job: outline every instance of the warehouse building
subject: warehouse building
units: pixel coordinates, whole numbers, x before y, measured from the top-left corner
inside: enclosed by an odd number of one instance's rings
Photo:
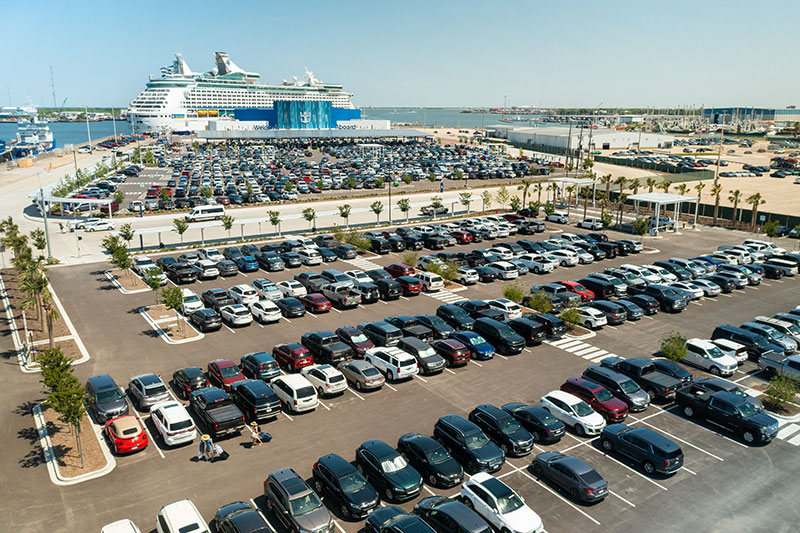
[[[627,150],[639,148],[646,149],[656,148],[667,149],[672,148],[675,136],[650,133],[602,128],[588,128],[561,126],[527,127],[508,125],[497,125],[486,128],[492,136],[506,139],[511,142],[525,146],[548,148],[556,150],[576,149],[579,147],[590,150]]]
[[[778,124],[800,122],[800,110],[793,106],[785,108],[771,108],[737,107],[713,108],[703,109],[703,117],[708,120],[711,124],[730,124],[737,121],[744,121],[748,120],[753,121]]]

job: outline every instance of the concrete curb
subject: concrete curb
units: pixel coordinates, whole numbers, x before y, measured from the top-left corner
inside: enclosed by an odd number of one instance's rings
[[[178,320],[184,320],[187,326],[195,330],[198,334],[198,336],[186,339],[176,340],[170,339],[166,332],[148,315],[144,308],[140,308],[139,313],[166,343],[175,345],[202,340],[206,336],[201,332],[197,331],[183,316],[179,316]]]
[[[121,293],[126,295],[135,294],[146,292],[151,290],[150,288],[146,288],[130,291],[123,288],[122,286],[114,277],[107,269],[104,273],[105,275],[111,282]]]
[[[660,253],[660,250],[656,248],[646,247],[649,249],[645,249],[641,252],[639,253],[646,254],[653,254]]]
[[[72,362],[72,365],[80,364],[89,360],[90,356],[83,342],[65,310],[62,305],[54,289],[48,280],[48,289],[50,292],[61,316],[69,330],[82,355],[82,358]]]
[[[92,423],[93,433],[99,444],[106,459],[106,465],[101,469],[74,477],[70,478],[62,477],[57,464],[50,439],[46,429],[46,424],[43,417],[40,404],[36,404],[32,409],[32,413],[50,478],[53,484],[61,486],[69,486],[93,479],[101,477],[109,473],[116,467],[116,463],[115,459],[108,448],[103,441],[101,430],[96,425]]]
[[[568,334],[563,335],[574,340],[582,340],[591,338],[596,336],[596,332],[593,331],[589,331],[589,332],[583,335],[575,336]]]

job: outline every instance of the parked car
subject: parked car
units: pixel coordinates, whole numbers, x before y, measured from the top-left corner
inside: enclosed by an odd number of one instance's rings
[[[507,457],[512,455],[518,457],[529,454],[533,448],[534,438],[514,417],[505,411],[491,404],[480,404],[469,413],[468,419],[480,427],[494,442],[498,444]]]
[[[263,484],[263,488],[267,507],[289,531],[302,532],[319,531],[332,532],[334,528],[333,518],[318,496],[292,468],[283,468],[269,473]]]
[[[339,364],[337,368],[342,372],[348,382],[354,386],[358,391],[367,390],[372,390],[380,388],[384,385],[385,381],[383,374],[369,362],[361,360],[350,360]]]
[[[501,480],[489,474],[481,472],[474,475],[463,483],[460,493],[461,498],[468,502],[468,506],[484,519],[497,531],[512,531],[520,533],[540,533],[543,529],[542,519],[531,508],[526,505],[524,499]]]
[[[212,386],[193,391],[190,396],[189,409],[204,428],[206,433],[210,434],[214,440],[218,440],[222,437],[232,434],[239,434],[245,423],[244,415],[234,403],[228,394],[221,389]]]
[[[344,518],[348,520],[361,519],[369,516],[372,511],[378,508],[379,496],[376,490],[371,486],[360,472],[348,461],[336,454],[328,454],[319,458],[312,467],[312,477],[316,494],[325,494],[333,498],[336,508],[340,510]]]
[[[192,502],[187,499],[173,502],[162,507],[157,514],[156,527],[157,533],[171,533],[185,531],[190,531],[193,533],[211,533],[208,525]]]
[[[154,427],[164,443],[168,446],[176,446],[193,442],[197,435],[197,429],[194,422],[183,404],[174,400],[170,400],[153,405],[150,409],[150,418]]]
[[[327,364],[316,364],[304,367],[301,371],[301,375],[305,377],[316,388],[319,397],[326,395],[329,396],[341,394],[347,389],[347,383],[343,374],[338,370],[332,366]]]
[[[434,427],[434,437],[441,442],[460,463],[465,466],[465,470],[471,473],[482,471],[494,472],[500,469],[505,462],[505,456],[500,448],[491,441],[477,425],[458,415],[449,414],[439,418]]]
[[[512,416],[526,429],[530,432],[535,442],[550,443],[559,441],[565,432],[565,427],[564,423],[552,416],[547,410],[540,406],[536,405],[527,405],[523,403],[510,403],[502,406],[502,409]]]
[[[147,434],[136,416],[130,415],[123,415],[111,419],[106,422],[103,429],[103,434],[115,454],[119,455],[145,449],[149,442]]]
[[[591,408],[588,404],[575,395],[555,389],[541,398],[541,406],[566,425],[572,427],[576,434],[580,436],[597,435],[606,425],[605,419]]]
[[[601,501],[608,495],[608,483],[594,468],[578,457],[568,456],[556,451],[549,451],[537,455],[532,462],[533,473],[539,478],[545,478],[561,489],[567,492],[572,500],[590,503]]]
[[[463,481],[464,471],[460,464],[452,457],[445,447],[431,437],[425,436],[418,433],[409,433],[399,437],[397,449],[411,464],[431,486],[447,488],[457,485]]]
[[[109,420],[123,415],[127,415],[129,411],[129,407],[119,387],[109,375],[105,374],[91,377],[88,380],[85,387],[90,410],[95,419],[98,423],[104,424]]]
[[[268,352],[251,352],[242,356],[240,362],[240,366],[244,375],[252,379],[259,379],[264,381],[268,381],[280,374],[280,370],[276,361]]]
[[[374,439],[363,442],[356,451],[355,460],[357,467],[380,492],[387,501],[401,501],[411,499],[418,495],[422,487],[422,477],[407,461],[404,456],[383,441]]]
[[[274,378],[271,382],[271,387],[279,397],[283,404],[289,410],[294,413],[299,413],[316,409],[319,404],[318,395],[313,385],[304,377],[298,374],[288,374]]]
[[[221,388],[227,392],[233,383],[246,379],[241,370],[233,361],[226,359],[216,359],[208,363],[207,373],[209,380],[212,384]]]
[[[160,402],[171,399],[169,392],[160,377],[155,374],[149,373],[131,377],[128,384],[128,393],[133,404],[140,410],[147,410],[153,405]]]
[[[683,454],[680,446],[663,436],[646,427],[633,427],[622,424],[612,424],[603,429],[600,438],[600,444],[606,452],[617,452],[642,465],[643,470],[650,475],[657,473],[664,475],[675,473],[683,464]]]

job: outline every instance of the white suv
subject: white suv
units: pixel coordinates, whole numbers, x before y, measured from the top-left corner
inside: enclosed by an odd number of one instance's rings
[[[585,402],[572,394],[559,390],[554,390],[541,398],[541,406],[556,418],[572,428],[579,436],[599,434],[606,425],[605,419]]]
[[[185,531],[195,533],[210,533],[209,527],[191,500],[185,499],[165,505],[161,508],[157,516],[157,533],[173,533]]]
[[[537,274],[540,274],[553,271],[558,266],[558,262],[551,261],[539,254],[531,253],[527,253],[518,257],[517,260],[527,267],[531,271]]]
[[[214,248],[199,248],[197,254],[199,258],[209,260],[217,263],[224,260],[224,256],[220,253],[218,249]]]
[[[314,386],[307,378],[299,374],[289,374],[274,378],[270,383],[272,388],[284,405],[294,412],[301,412],[313,410],[318,406],[319,402],[318,396]]]
[[[235,302],[245,305],[249,305],[259,300],[259,295],[257,291],[247,284],[239,284],[241,285],[236,285],[228,289],[228,293]]]
[[[254,302],[249,305],[249,309],[254,319],[261,323],[271,323],[279,321],[281,319],[282,315],[280,310],[275,303],[271,300],[262,299]]]
[[[504,313],[504,319],[507,320],[522,318],[522,310],[520,306],[514,302],[505,298],[498,298],[500,299],[495,299],[488,302],[491,307],[498,309]]]
[[[251,312],[247,307],[241,304],[232,304],[224,306],[220,309],[220,314],[223,321],[236,326],[245,326],[250,324],[253,319]]]
[[[182,294],[183,300],[181,308],[182,313],[187,316],[193,312],[203,308],[204,306],[202,302],[195,292],[187,288],[182,288]]]
[[[320,253],[315,249],[311,248],[301,248],[297,252],[301,259],[302,264],[309,266],[318,265],[322,263],[322,257]]]
[[[401,349],[394,347],[378,347],[368,349],[365,354],[365,359],[379,370],[391,380],[396,380],[410,378],[419,372],[418,366],[416,358]]]
[[[258,278],[252,281],[252,286],[257,292],[259,296],[263,299],[275,301],[284,298],[282,291],[271,281],[265,278]]]
[[[442,277],[434,273],[423,271],[415,273],[415,277],[420,281],[423,291],[430,292],[435,292],[444,289],[444,282]]]
[[[531,509],[517,493],[502,481],[485,472],[479,472],[464,481],[460,493],[461,497],[467,500],[471,508],[493,526],[494,530],[506,532],[511,531],[521,533],[539,533],[543,531],[542,519]]]
[[[593,329],[607,325],[607,318],[602,312],[597,309],[590,307],[579,307],[577,310],[580,316],[579,323],[585,327]]]
[[[340,371],[328,364],[315,364],[310,366],[304,367],[301,371],[301,375],[305,377],[311,383],[315,386],[319,396],[338,394],[344,392],[347,388],[347,382],[344,376]]]
[[[153,405],[150,409],[151,419],[156,429],[167,446],[174,446],[191,442],[196,438],[197,433],[195,424],[183,405],[176,401],[165,401]]]
[[[687,351],[683,361],[708,371],[713,375],[729,376],[733,375],[738,367],[737,359],[721,350],[717,345],[710,341],[697,338],[693,338],[686,341],[686,347]]]

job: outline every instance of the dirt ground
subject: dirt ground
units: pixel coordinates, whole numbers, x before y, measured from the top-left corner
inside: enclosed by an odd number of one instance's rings
[[[128,270],[124,272],[119,269],[111,269],[109,272],[120,285],[126,290],[131,291],[143,289],[147,289],[147,285],[137,276]]]
[[[15,270],[11,269],[0,270],[0,274],[5,285],[9,302],[11,306],[14,320],[21,335],[24,335],[24,324],[22,314],[21,302],[26,296],[18,287],[19,281]],[[36,341],[48,339],[47,320],[37,318],[36,308],[25,311],[25,316],[28,331],[32,334],[32,340]],[[58,319],[53,322],[53,333],[54,337],[60,337],[70,335],[69,329],[63,320]]]
[[[81,459],[74,429],[68,425],[58,421],[58,413],[43,404],[42,409],[48,432],[57,462],[59,472],[62,478],[69,478],[99,470],[106,465],[106,459],[95,436],[88,415],[81,420],[81,441],[83,456],[83,467],[81,467]]]

